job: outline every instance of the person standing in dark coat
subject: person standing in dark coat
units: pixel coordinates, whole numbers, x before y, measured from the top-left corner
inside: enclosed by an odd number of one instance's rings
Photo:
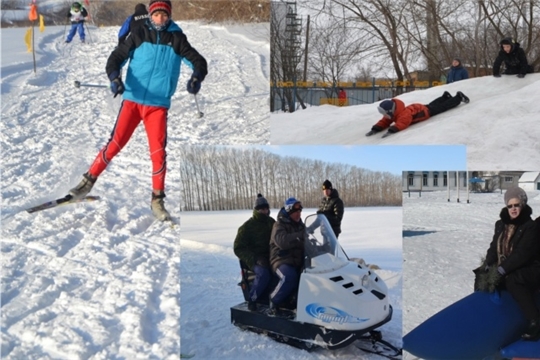
[[[493,66],[493,77],[501,77],[500,67],[504,61],[505,69],[506,67],[504,74],[509,75],[516,75],[520,78],[524,78],[527,73],[533,73],[534,69],[528,63],[525,51],[521,48],[519,43],[515,42],[512,38],[505,38],[500,41],[501,48]]]
[[[270,296],[270,301],[271,312],[276,313],[278,306],[285,302],[288,298],[298,286],[300,272],[303,266],[304,250],[304,242],[307,241],[307,234],[305,225],[301,219],[301,212],[303,208],[301,202],[293,197],[286,199],[284,206],[280,209],[277,220],[273,226],[270,243],[270,261],[272,269],[279,278],[279,282],[273,291]]]
[[[474,271],[477,276],[475,282],[475,290],[486,291],[493,291],[504,286],[515,300],[528,321],[528,327],[522,335],[522,339],[534,341],[540,339],[540,311],[535,305],[534,294],[540,287],[540,233],[537,222],[531,219],[532,210],[527,204],[527,195],[521,188],[515,187],[507,190],[504,197],[506,205],[500,213],[500,219],[496,222],[494,235],[483,264]]]
[[[271,278],[270,265],[270,238],[275,220],[270,215],[270,209],[267,200],[259,193],[256,199],[252,217],[245,222],[238,230],[236,238],[234,242],[234,253],[249,269],[255,273],[255,278],[250,291],[250,300],[248,303],[248,309],[254,312],[257,308],[256,302],[259,297],[266,289]]]
[[[339,194],[337,190],[333,188],[332,184],[329,180],[325,180],[322,186],[324,196],[322,200],[317,214],[324,214],[328,220],[333,230],[337,239],[341,231],[341,222],[343,217],[344,211],[344,205],[343,201],[339,198]]]
[[[120,45],[126,38],[129,34],[139,27],[143,25],[148,17],[148,13],[147,9],[145,5],[141,3],[136,5],[134,14],[127,17],[120,29],[118,35],[118,44]]]
[[[458,58],[454,58],[449,72],[447,76],[447,84],[461,80],[464,80],[469,78],[468,71],[463,67],[460,59]]]

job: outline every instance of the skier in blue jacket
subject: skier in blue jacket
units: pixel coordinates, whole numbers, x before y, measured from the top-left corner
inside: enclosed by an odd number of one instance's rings
[[[463,67],[460,59],[458,58],[454,58],[449,72],[447,76],[447,84],[461,80],[464,80],[469,78],[468,71]]]
[[[126,144],[142,119],[148,138],[152,168],[152,190],[151,208],[154,215],[159,221],[170,220],[170,215],[164,206],[166,163],[167,116],[172,96],[175,92],[180,74],[180,68],[182,61],[192,68],[193,72],[187,84],[187,92],[197,94],[207,73],[207,61],[190,44],[179,26],[171,20],[172,5],[170,0],[152,0],[148,8],[150,16],[144,25],[134,31],[111,53],[106,66],[106,72],[111,83],[111,89],[115,97],[123,93],[123,102],[109,141],[100,151],[81,182],[69,192],[75,198],[82,198],[90,192],[97,178]],[[129,60],[125,85],[120,76],[122,67]]]

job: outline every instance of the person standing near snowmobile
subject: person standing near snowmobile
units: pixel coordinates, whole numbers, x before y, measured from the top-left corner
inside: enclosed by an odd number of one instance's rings
[[[378,110],[384,117],[376,123],[365,136],[370,136],[388,128],[388,132],[383,137],[406,129],[411,125],[425,120],[458,106],[462,102],[469,103],[469,98],[459,91],[453,97],[449,92],[445,91],[442,96],[435,99],[427,105],[416,103],[407,106],[400,100],[396,98],[384,100],[379,104]]]
[[[248,309],[254,312],[257,308],[256,301],[267,288],[271,278],[270,265],[270,241],[272,230],[275,220],[270,215],[270,209],[269,204],[265,198],[259,193],[256,198],[252,217],[245,222],[238,230],[234,243],[234,253],[249,269],[255,273],[255,278],[252,287],[249,291],[250,297],[248,304]]]
[[[516,42],[511,38],[505,38],[500,41],[500,50],[493,66],[493,77],[501,77],[500,68],[503,62],[505,63],[505,70],[504,74],[509,75],[517,75],[518,78],[524,78],[527,73],[533,73],[534,71],[533,67],[528,64],[527,58],[524,50],[520,46],[520,44]]]
[[[67,13],[67,18],[71,23],[71,27],[66,39],[65,43],[70,43],[72,40],[78,29],[78,31],[81,42],[85,43],[85,38],[84,25],[85,19],[88,15],[87,10],[83,6],[83,5],[78,2],[74,2],[71,6]]]
[[[333,188],[332,184],[328,179],[323,182],[322,188],[324,196],[319,207],[317,214],[324,214],[331,226],[337,239],[341,231],[341,224],[344,213],[344,205],[343,200],[339,198],[339,194],[337,190]]]
[[[148,18],[148,12],[145,5],[140,3],[135,6],[135,11],[133,15],[128,16],[122,25],[119,31],[118,36],[118,46],[122,43],[130,33],[134,31],[139,27],[145,24],[145,23]]]
[[[273,272],[278,276],[279,282],[273,291],[270,296],[270,303],[271,311],[276,312],[278,307],[285,302],[298,286],[300,272],[303,264],[304,252],[304,243],[307,239],[307,234],[305,225],[301,219],[301,213],[303,208],[301,202],[293,197],[286,199],[283,207],[280,209],[277,220],[274,225],[272,230],[270,244],[270,261]]]
[[[522,335],[522,339],[532,341],[540,340],[540,311],[535,304],[534,295],[540,287],[540,232],[539,223],[531,219],[532,210],[527,204],[527,196],[524,190],[518,187],[514,187],[507,190],[504,196],[505,206],[500,213],[500,219],[495,224],[495,232],[482,266],[472,271],[476,273],[475,286],[475,291],[494,291],[504,286],[515,300],[528,322],[528,327]]]
[[[469,79],[468,71],[462,66],[461,59],[457,58],[453,58],[452,65],[449,72],[448,71],[447,79],[446,83],[449,84],[457,81]]]
[[[111,83],[111,90],[115,97],[123,93],[122,105],[110,138],[106,145],[102,148],[79,184],[68,193],[76,199],[84,197],[89,193],[98,177],[126,144],[142,119],[147,134],[152,164],[152,190],[151,208],[155,217],[160,221],[171,220],[170,215],[164,206],[165,191],[167,123],[168,110],[179,79],[181,62],[185,62],[194,70],[187,84],[187,91],[192,94],[197,94],[207,73],[207,61],[190,44],[181,29],[171,19],[171,1],[152,0],[149,5],[150,18],[111,53],[106,66],[106,72]],[[129,59],[125,86],[121,78],[121,67]]]

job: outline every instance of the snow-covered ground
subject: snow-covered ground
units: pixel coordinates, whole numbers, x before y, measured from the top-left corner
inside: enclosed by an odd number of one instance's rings
[[[127,146],[112,162],[97,182],[92,194],[102,196],[102,200],[94,203],[72,205],[33,214],[26,213],[23,209],[63,195],[78,182],[99,150],[106,142],[113,127],[121,101],[104,88],[75,88],[73,81],[109,85],[104,69],[107,58],[117,42],[118,27],[96,28],[91,26],[87,44],[81,44],[77,36],[71,44],[64,45],[64,27],[47,27],[44,33],[36,33],[37,74],[33,73],[32,54],[27,52],[23,39],[26,29],[1,29],[1,116],[0,129],[2,198],[1,209],[1,356],[7,359],[177,359],[180,351],[180,228],[154,222],[150,209],[151,169],[146,136],[142,125],[134,134]],[[268,119],[269,47],[268,24],[222,27],[189,22],[180,24],[190,41],[209,61],[209,74],[198,97],[205,116],[199,119],[194,100],[184,89],[192,70],[184,66],[169,115],[168,142],[168,172],[166,184],[166,206],[178,221],[180,213],[179,147],[188,144],[261,144],[269,141]]]
[[[209,359],[293,359],[297,360],[310,359],[367,359],[378,360],[379,356],[366,354],[351,345],[345,348],[333,351],[319,349],[310,353],[274,341],[262,335],[243,331],[231,324],[230,317],[230,307],[245,301],[237,284],[240,280],[240,271],[237,258],[233,251],[233,245],[237,230],[251,215],[253,211],[231,211],[227,212],[182,212],[181,255],[181,341],[182,353],[196,354],[196,358]],[[395,345],[401,347],[402,327],[402,287],[401,227],[402,211],[400,207],[382,207],[378,208],[346,208],[339,241],[349,257],[364,258],[367,263],[379,265],[382,269],[375,272],[388,284],[390,302],[394,309],[393,319],[382,327],[383,337]],[[316,209],[304,209],[303,218],[314,213]],[[279,210],[273,209],[271,214],[274,218]]]
[[[414,125],[403,131],[383,139],[378,134],[368,137],[364,136],[381,117],[377,110],[378,103],[346,107],[339,107],[327,105],[309,107],[305,110],[299,110],[293,113],[273,113],[270,117],[271,144],[385,144],[400,145],[461,144],[467,146],[468,167],[477,170],[502,170],[515,169],[530,170],[538,167],[540,150],[540,126],[538,126],[538,115],[540,107],[536,94],[540,91],[540,74],[527,74],[523,80],[513,76],[504,76],[497,78],[490,76],[476,78],[405,94],[398,97],[407,105],[414,103],[428,103],[448,90],[453,96],[458,90],[463,92],[471,99],[469,104],[462,103],[456,108]]]
[[[494,225],[504,204],[504,192],[484,193],[471,193],[469,198],[470,202],[466,203],[466,194],[460,193],[460,202],[456,202],[457,192],[451,192],[450,203],[446,191],[438,192],[423,192],[421,197],[413,193],[409,198],[406,194],[403,199],[403,228],[405,236],[403,240],[403,315],[403,336],[436,313],[473,292],[474,275],[472,270],[480,265],[481,258],[485,255],[493,236]],[[533,220],[540,215],[540,191],[528,191],[528,204],[533,210]],[[409,354],[403,359],[416,359]]]

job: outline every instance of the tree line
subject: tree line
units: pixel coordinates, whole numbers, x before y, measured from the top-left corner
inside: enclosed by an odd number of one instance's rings
[[[256,148],[245,148],[214,146],[182,146],[180,150],[180,175],[182,190],[182,211],[200,210],[211,211],[246,209],[253,208],[257,194],[261,193],[268,201],[272,208],[281,208],[286,198],[293,196],[302,201],[304,207],[318,208],[322,197],[322,184],[326,178],[330,180],[347,207],[370,206],[401,206],[402,200],[401,177],[387,172],[379,172],[341,163],[332,163],[291,156],[284,157]]]

